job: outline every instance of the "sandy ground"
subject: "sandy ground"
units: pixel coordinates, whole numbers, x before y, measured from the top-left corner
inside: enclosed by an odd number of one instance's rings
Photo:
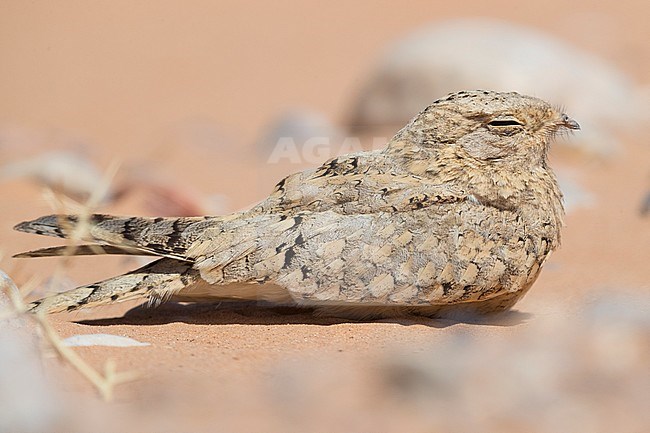
[[[116,159],[133,172],[149,170],[195,194],[223,194],[227,199],[220,209],[231,212],[261,199],[281,177],[304,166],[299,164],[265,165],[254,153],[255,141],[267,123],[290,107],[311,107],[336,120],[344,120],[361,82],[386,44],[413,28],[445,18],[472,15],[496,16],[540,28],[606,58],[645,86],[650,72],[648,9],[644,1],[623,1],[599,4],[551,1],[536,6],[500,1],[452,5],[433,2],[355,2],[341,7],[315,2],[254,3],[250,2],[193,2],[185,8],[174,2],[31,3],[4,1],[0,18],[0,51],[5,59],[0,78],[1,157],[7,162],[48,149],[85,147],[103,168]],[[100,425],[112,431],[200,431],[451,431],[439,419],[428,419],[417,401],[384,399],[377,378],[389,374],[380,369],[394,360],[442,353],[479,367],[485,346],[500,348],[486,359],[507,366],[515,345],[532,335],[543,342],[564,338],[580,327],[583,308],[627,296],[646,302],[650,293],[650,217],[640,215],[641,202],[650,185],[650,135],[622,135],[623,149],[615,156],[599,158],[553,151],[552,166],[570,171],[595,199],[567,215],[562,248],[553,255],[531,292],[509,314],[475,323],[416,318],[362,323],[313,316],[311,312],[253,304],[191,305],[169,304],[156,309],[142,309],[133,304],[51,316],[51,322],[62,337],[93,333],[116,334],[150,344],[145,347],[88,347],[75,350],[99,370],[108,358],[116,361],[118,371],[137,371],[142,378],[116,387],[114,403],[102,403],[93,389],[70,367],[51,357],[44,361],[55,411],[46,421],[51,431],[87,431]],[[36,276],[46,280],[61,264],[55,260],[17,261],[10,254],[50,244],[47,240],[10,231],[14,223],[52,212],[38,185],[21,179],[0,182],[0,266],[20,285]],[[136,261],[114,258],[77,258],[66,265],[65,284],[81,284],[136,267]],[[457,404],[446,413],[451,419],[489,423],[485,431],[531,431],[532,419],[499,421],[489,414],[467,418],[463,409],[470,400],[449,398]],[[146,191],[138,190],[121,201],[98,208],[100,212],[139,215],[156,214],[146,203]],[[587,404],[573,431],[605,431],[594,405]],[[614,430],[642,431],[648,419],[636,414]],[[448,344],[463,335],[477,352],[451,352]],[[475,425],[461,423],[458,431],[478,431]],[[639,384],[648,379],[648,371],[638,371]],[[649,402],[647,392],[631,406]],[[560,330],[543,324],[561,322]]]

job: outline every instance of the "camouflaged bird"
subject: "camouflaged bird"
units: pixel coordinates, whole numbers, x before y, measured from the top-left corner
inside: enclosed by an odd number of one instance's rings
[[[119,217],[104,215],[81,216],[51,215],[17,225],[17,230],[51,236],[80,238],[92,243],[69,251],[67,247],[55,247],[24,253],[17,257],[37,257],[68,254],[117,254],[150,255],[162,257],[138,270],[33,302],[30,309],[56,312],[136,298],[185,300],[256,299],[288,304],[322,307],[326,311],[357,311],[362,314],[411,312],[432,315],[447,311],[495,312],[510,308],[533,284],[550,252],[559,247],[563,213],[562,196],[546,158],[549,144],[560,131],[580,128],[574,120],[540,99],[513,93],[462,91],[433,102],[392,138],[385,149],[346,155],[329,160],[320,167],[291,175],[278,183],[269,197],[249,210],[231,215],[184,218]]]

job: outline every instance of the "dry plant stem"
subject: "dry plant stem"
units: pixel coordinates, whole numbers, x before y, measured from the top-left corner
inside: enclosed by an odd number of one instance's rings
[[[102,375],[94,369],[75,352],[64,344],[59,336],[48,321],[44,313],[29,314],[29,317],[33,318],[42,331],[44,336],[62,359],[71,365],[95,387],[105,401],[111,401],[115,385],[135,379],[139,376],[133,372],[120,373],[116,373],[115,364],[113,360],[107,360],[104,367],[104,374]],[[0,271],[0,284],[9,297],[14,310],[10,315],[1,314],[0,320],[25,313],[27,309],[21,293],[11,278],[2,271]]]
[[[135,379],[138,375],[132,372],[122,373],[115,372],[115,363],[111,360],[106,361],[103,375],[94,369],[87,363],[75,352],[64,344],[58,335],[47,320],[44,313],[38,313],[33,316],[42,329],[46,338],[61,357],[81,373],[98,391],[105,401],[111,401],[113,397],[113,392],[115,385]]]
[[[85,204],[86,208],[93,209],[97,207],[106,197],[110,189],[110,186],[118,170],[119,170],[120,162],[116,160],[113,160],[106,171],[98,188],[93,191],[90,197]]]
[[[45,337],[63,360],[70,364],[96,388],[104,400],[109,402],[112,398],[114,386],[119,383],[134,380],[137,376],[135,372],[117,373],[114,361],[110,360],[106,361],[103,375],[94,369],[75,352],[64,344],[43,313],[28,315],[33,318],[41,329]],[[65,255],[64,260],[73,255],[77,244],[89,230],[89,216],[106,195],[119,166],[119,163],[112,163],[107,171],[99,188],[94,191],[86,203],[82,205],[81,222],[72,232],[71,241]],[[23,295],[13,281],[4,272],[0,271],[1,285],[10,298],[14,311],[0,314],[0,321],[6,315],[10,317],[26,313],[27,309]],[[65,206],[64,202],[53,193],[49,193],[57,210],[64,210]],[[59,268],[60,272],[55,273],[55,281],[61,279],[65,262]]]
[[[64,256],[64,265],[67,257],[74,256],[78,244],[82,239],[88,235],[90,226],[90,217],[92,213],[96,211],[100,203],[105,200],[110,189],[110,186],[120,166],[120,162],[115,159],[109,166],[103,176],[100,184],[96,189],[92,191],[91,195],[85,203],[71,202],[71,200],[51,190],[46,191],[45,197],[53,208],[58,213],[68,213],[71,207],[79,217],[78,224],[74,227],[64,224],[65,228],[70,230],[71,234],[69,238],[68,248],[66,248]],[[57,280],[63,276],[59,273],[55,276]]]

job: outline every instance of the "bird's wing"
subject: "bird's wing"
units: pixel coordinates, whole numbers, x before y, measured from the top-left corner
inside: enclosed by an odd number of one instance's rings
[[[315,212],[305,211],[290,215],[265,215],[249,219],[246,224],[207,230],[205,236],[188,251],[203,279],[214,284],[249,283],[270,283],[286,288],[296,301],[315,304],[331,302],[410,305],[455,302],[467,302],[490,298],[515,282],[509,280],[509,269],[524,269],[523,263],[535,256],[533,247],[528,245],[524,227],[514,214],[467,201],[462,203],[446,203],[435,207],[408,212],[364,214],[344,214],[332,211]],[[511,248],[493,240],[495,232],[513,241]],[[513,275],[524,280],[528,275]]]
[[[468,200],[468,196],[463,191],[452,187],[450,183],[438,183],[390,167],[381,160],[381,154],[369,152],[336,158],[325,163],[318,169],[295,174],[281,181],[268,199],[233,220],[214,225],[203,232],[187,251],[186,256],[193,261],[204,279],[213,284],[236,283],[256,281],[265,282],[277,272],[284,268],[292,253],[292,242],[300,245],[308,239],[327,233],[344,237],[351,227],[355,227],[367,219],[372,222],[377,215],[407,214],[414,210],[429,209],[436,213],[440,207]],[[300,226],[300,236],[295,233]],[[291,233],[296,234],[295,239],[291,239]],[[305,263],[309,260],[306,254]]]
[[[257,215],[273,213],[286,213],[291,214],[308,210],[317,212],[331,210],[346,214],[361,214],[381,212],[399,212],[446,203],[462,201],[467,199],[467,193],[454,185],[450,180],[425,178],[411,173],[393,165],[379,152],[367,152],[335,158],[327,162],[317,169],[294,174],[284,179],[277,184],[272,194],[264,201],[249,211],[248,215]]]
[[[240,231],[248,227],[263,226],[268,218],[286,218],[302,212],[319,212],[332,211],[348,215],[384,212],[402,212],[465,200],[467,196],[464,192],[451,186],[453,182],[434,181],[414,175],[393,165],[382,152],[362,152],[332,159],[317,169],[294,174],[281,181],[270,196],[263,202],[246,212],[220,217],[169,218],[123,217],[96,214],[88,216],[51,215],[18,224],[15,229],[24,232],[94,242],[101,246],[111,247],[102,249],[91,246],[76,249],[58,248],[21,254],[19,257],[116,253],[135,254],[139,252],[182,260],[194,260],[187,252],[196,242],[204,245],[206,229],[224,236],[207,236],[214,245],[223,245],[223,250],[228,251],[227,242],[229,230],[237,232],[238,239],[242,239]],[[241,255],[252,247],[243,242],[237,245]]]

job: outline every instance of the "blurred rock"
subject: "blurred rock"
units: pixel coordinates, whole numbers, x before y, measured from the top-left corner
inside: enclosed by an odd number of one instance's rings
[[[563,41],[530,28],[488,19],[462,19],[444,22],[415,32],[394,44],[381,59],[356,101],[349,123],[351,130],[361,133],[373,132],[382,127],[398,130],[411,118],[434,100],[450,92],[466,89],[487,89],[501,91],[515,91],[539,97],[564,106],[573,118],[577,119],[582,127],[580,134],[567,142],[587,152],[605,155],[615,152],[620,139],[619,133],[638,126],[650,117],[650,107],[646,92],[642,91],[621,71],[606,62]]]
[[[58,399],[43,372],[38,342],[33,329],[25,319],[19,318],[0,319],[0,432],[19,432],[23,433],[51,431],[61,416],[61,407]],[[10,311],[10,302],[2,286],[0,290],[0,315]],[[0,270],[0,285],[14,283]]]
[[[205,195],[185,179],[180,179],[158,167],[152,167],[143,162],[131,166],[125,169],[114,187],[114,196],[122,202],[134,202],[133,206],[143,206],[148,214],[158,216],[191,216],[216,215],[228,212],[229,198],[222,194]]]
[[[642,203],[641,208],[641,213],[644,217],[650,215],[650,192],[648,192],[645,197]]]
[[[69,131],[41,126],[36,128],[23,126],[9,122],[0,122],[0,155],[3,160],[12,160],[24,158],[39,152],[51,151],[54,149],[61,151],[77,153],[90,152],[90,147],[85,139],[75,135]]]
[[[85,203],[91,196],[99,191],[106,191],[104,197],[100,197],[102,205],[122,200],[138,191],[142,194],[141,200],[149,213],[162,216],[192,216],[208,214],[217,214],[223,212],[227,205],[227,200],[222,194],[205,197],[183,181],[174,182],[162,173],[154,173],[150,168],[123,169],[115,179],[110,179],[111,184],[107,186],[105,177],[95,164],[81,152],[69,151],[54,151],[41,153],[30,157],[23,157],[0,166],[0,181],[8,181],[14,179],[27,179],[60,194],[71,198],[80,203]],[[72,203],[65,203],[70,206],[76,206]]]
[[[0,166],[0,180],[6,180],[18,178],[27,178],[54,191],[68,196],[80,201],[86,200],[93,192],[102,188],[103,180],[102,175],[95,164],[78,152],[68,151],[54,151],[42,153],[32,157],[17,160]]]
[[[358,151],[362,149],[341,149],[344,133],[340,129],[333,125],[327,117],[314,111],[296,109],[285,113],[269,124],[256,144],[257,153],[265,162],[272,163],[285,162],[318,164],[337,155],[342,151]]]
[[[63,344],[70,347],[106,346],[109,347],[131,347],[148,346],[151,344],[141,342],[131,338],[117,335],[107,334],[85,334],[81,335],[74,335],[63,340]]]

